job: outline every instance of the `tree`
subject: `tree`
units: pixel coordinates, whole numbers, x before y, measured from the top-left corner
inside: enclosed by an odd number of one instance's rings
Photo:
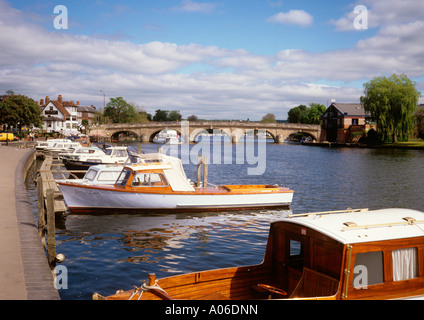
[[[420,139],[424,139],[424,109],[419,109],[415,114],[417,126],[417,134]]]
[[[198,117],[196,115],[192,115],[188,117],[187,120],[190,121],[198,121]]]
[[[407,140],[411,131],[414,129],[414,119],[413,115],[416,110],[420,93],[415,87],[416,83],[403,74],[399,76],[395,74],[388,78],[384,76],[375,78],[364,84],[364,96],[361,97],[361,102],[364,106],[365,111],[369,112],[377,124],[377,128],[382,135],[383,141],[391,141],[395,143],[400,139]]]
[[[275,115],[270,113],[266,114],[262,119],[261,122],[264,123],[276,123]]]
[[[175,110],[169,112],[168,121],[181,121],[182,117],[182,116],[179,111]]]
[[[0,103],[0,120],[3,124],[7,124],[8,127],[12,126],[19,129],[23,126],[31,127],[33,126],[41,128],[43,125],[43,119],[42,110],[40,106],[32,99],[26,96],[22,95],[16,95],[12,94],[4,98]]]
[[[109,118],[114,123],[133,123],[137,121],[137,113],[134,107],[123,99],[121,96],[116,98],[110,98],[110,101],[105,108],[104,112],[104,116]]]
[[[155,111],[155,115],[153,117],[153,121],[157,121],[159,122],[164,121],[168,121],[168,112],[167,110],[163,110],[159,109]]]
[[[320,118],[324,113],[326,111],[326,107],[324,105],[315,103],[310,103],[310,108],[305,105],[300,105],[296,107],[289,110],[288,115],[288,122],[291,123],[314,124],[320,124]]]
[[[314,125],[320,124],[321,120],[320,121],[321,116],[325,113],[326,109],[326,108],[324,105],[315,103],[311,103],[310,106],[312,106],[308,109],[306,117],[306,124],[316,124]]]
[[[179,111],[175,110],[171,111],[158,109],[153,117],[153,121],[163,122],[164,121],[181,121],[182,117],[182,116]]]
[[[293,108],[289,110],[288,115],[288,122],[291,123],[305,123],[305,122],[307,118],[308,107],[305,105],[300,105],[298,106]]]

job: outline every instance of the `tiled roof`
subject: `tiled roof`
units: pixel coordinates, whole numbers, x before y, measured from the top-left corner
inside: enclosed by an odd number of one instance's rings
[[[369,113],[365,112],[364,108],[362,104],[354,103],[333,103],[332,105],[338,109],[342,114],[350,116],[362,116],[369,115]]]

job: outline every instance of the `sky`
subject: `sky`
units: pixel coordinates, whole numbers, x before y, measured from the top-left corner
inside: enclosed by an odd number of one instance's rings
[[[0,95],[10,89],[39,101],[47,96],[55,100],[60,93],[64,100],[79,101],[81,105],[93,105],[100,109],[113,97],[121,97],[153,115],[157,109],[179,111],[185,119],[192,114],[203,119],[230,119],[258,121],[269,112],[284,121],[290,109],[301,104],[321,103],[327,106],[333,98],[338,102],[358,102],[363,93],[363,84],[377,77],[403,73],[416,82],[417,90],[424,91],[424,0],[217,0],[123,0],[119,1],[101,0],[68,0],[54,1],[0,0]]]

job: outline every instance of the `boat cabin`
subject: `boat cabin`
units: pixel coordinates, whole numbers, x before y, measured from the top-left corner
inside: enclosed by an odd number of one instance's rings
[[[265,256],[262,264],[256,266],[238,267],[198,272],[156,280],[154,275],[150,275],[149,282],[133,291],[118,292],[106,299],[190,299],[268,299],[406,299],[424,297],[424,212],[407,209],[386,209],[371,211],[365,209],[297,215],[290,215],[286,218],[271,224]]]

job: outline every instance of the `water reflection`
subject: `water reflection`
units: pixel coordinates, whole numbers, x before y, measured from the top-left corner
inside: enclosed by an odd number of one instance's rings
[[[60,291],[62,299],[89,299],[94,291],[106,294],[114,293],[118,289],[128,289],[147,278],[148,273],[153,272],[159,277],[188,272],[260,263],[263,258],[270,222],[281,219],[288,211],[251,211],[195,214],[91,215],[69,215],[56,232],[57,252],[65,254],[66,258],[64,264],[68,269],[69,289]],[[253,184],[258,183],[281,184],[295,190],[291,212],[295,213],[360,208],[376,209],[390,207],[401,207],[424,210],[424,198],[422,194],[422,183],[424,179],[424,152],[411,150],[349,149],[334,149],[316,148],[290,144],[284,145],[267,144],[265,173],[260,176],[246,176],[247,165],[209,165],[209,181],[214,184],[239,183]],[[29,180],[28,188],[35,214],[37,209],[36,196]],[[195,165],[187,163],[184,167],[189,178],[195,170]],[[147,152],[156,152],[157,146],[149,144],[141,146]]]

